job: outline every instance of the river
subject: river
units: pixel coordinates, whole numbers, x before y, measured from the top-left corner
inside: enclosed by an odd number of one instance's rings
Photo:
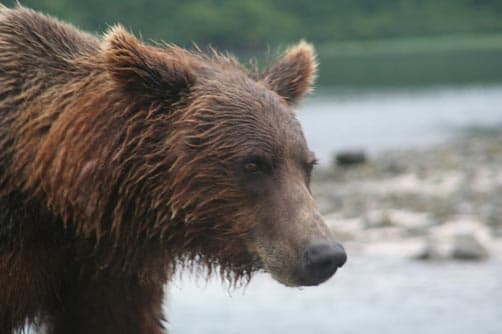
[[[311,148],[318,156],[321,163],[326,164],[331,161],[333,152],[346,149],[363,149],[371,153],[376,153],[383,150],[404,148],[434,144],[448,138],[458,130],[466,127],[502,125],[502,85],[492,85],[489,86],[441,87],[406,89],[378,90],[323,90],[306,101],[299,109],[298,115]]]
[[[429,263],[389,256],[349,256],[349,262],[328,282],[318,287],[300,288],[283,287],[264,274],[256,276],[246,288],[228,291],[217,279],[205,283],[187,276],[171,285],[166,305],[170,329],[172,334],[231,334],[282,333],[295,334],[374,333],[397,334],[406,333],[429,334],[470,334],[474,333],[493,334],[502,334],[502,258],[495,258],[485,262],[447,262]]]

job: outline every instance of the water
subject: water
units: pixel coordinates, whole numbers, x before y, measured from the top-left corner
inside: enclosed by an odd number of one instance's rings
[[[290,334],[375,333],[402,334],[409,333],[502,334],[502,259],[495,259],[480,263],[427,263],[390,257],[364,256],[354,256],[331,280],[321,286],[300,289],[283,287],[264,274],[255,277],[246,289],[229,292],[215,279],[206,284],[185,278],[182,282],[178,281],[171,287],[166,309],[172,334],[227,334],[286,333]]]
[[[309,100],[300,108],[299,117],[311,148],[318,156],[321,162],[325,164],[330,162],[335,151],[346,149],[362,149],[375,153],[383,150],[428,145],[447,139],[459,129],[471,126],[491,126],[502,123],[502,85],[493,86],[476,86],[456,88],[446,87],[406,90],[361,91],[321,92]]]

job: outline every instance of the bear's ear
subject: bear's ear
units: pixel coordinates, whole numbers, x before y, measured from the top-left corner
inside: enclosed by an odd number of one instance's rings
[[[157,48],[143,44],[121,26],[115,26],[105,35],[104,56],[105,65],[110,75],[118,85],[128,92],[142,96],[175,101],[194,84],[195,78],[189,65],[188,52],[176,47],[164,49]]]
[[[295,46],[287,50],[274,64],[264,71],[262,75],[262,81],[272,90],[287,100],[291,104],[297,103],[304,95],[310,91],[316,76],[317,66],[316,56],[313,46],[305,41],[302,41]]]

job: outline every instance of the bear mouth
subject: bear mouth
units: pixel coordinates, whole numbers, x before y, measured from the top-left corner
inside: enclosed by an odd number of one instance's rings
[[[333,268],[335,269],[327,269],[316,272],[315,274],[305,275],[304,272],[300,276],[298,283],[299,286],[316,286],[321,284],[325,282],[335,275],[337,270],[337,268]]]
[[[337,243],[318,242],[311,245],[304,253],[304,257],[298,257],[293,265],[289,266],[283,261],[274,261],[272,265],[264,267],[268,271],[275,280],[287,286],[315,286],[323,283],[335,275],[338,269],[344,265],[347,259],[344,247]]]

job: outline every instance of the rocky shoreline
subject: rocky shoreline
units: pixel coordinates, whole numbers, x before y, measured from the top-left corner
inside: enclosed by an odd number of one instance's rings
[[[330,227],[338,238],[353,249],[368,252],[381,252],[417,259],[450,260],[484,260],[498,254],[502,243],[502,128],[490,129],[474,129],[458,136],[445,143],[424,149],[412,149],[389,151],[370,158],[364,163],[342,167],[336,165],[318,170],[313,177],[312,191]]]

